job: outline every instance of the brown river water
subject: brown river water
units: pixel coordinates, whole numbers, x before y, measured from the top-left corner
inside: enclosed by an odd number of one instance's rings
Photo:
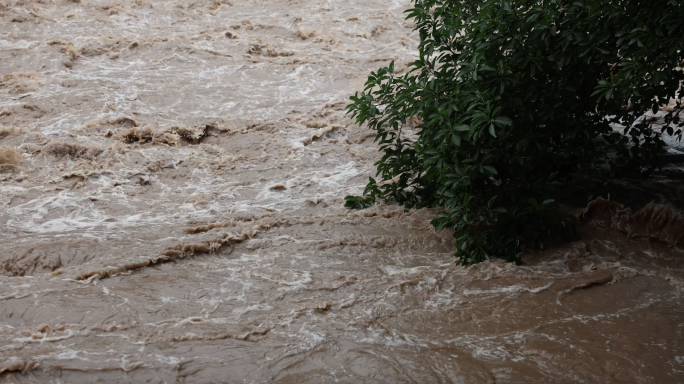
[[[0,0],[0,383],[684,383],[684,221],[670,208],[650,204],[636,214],[610,201],[597,201],[588,206],[577,241],[526,254],[521,267],[496,261],[465,268],[454,265],[452,234],[432,230],[429,210],[406,212],[397,207],[380,205],[358,212],[343,208],[343,196],[360,193],[378,157],[370,131],[354,125],[343,113],[348,96],[361,88],[367,74],[395,59],[400,70],[416,57],[417,36],[401,12],[410,4],[403,0],[200,0],[194,1]],[[683,189],[664,181],[655,188],[678,199]]]

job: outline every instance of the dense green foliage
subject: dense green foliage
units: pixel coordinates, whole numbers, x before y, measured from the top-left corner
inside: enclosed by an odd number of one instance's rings
[[[680,67],[684,59],[684,2],[677,0],[476,0],[414,0],[414,7],[406,11],[420,34],[419,57],[404,73],[396,73],[394,63],[369,75],[364,92],[352,96],[348,111],[356,120],[377,132],[376,141],[384,155],[377,165],[378,182],[371,178],[363,197],[348,196],[346,207],[365,208],[379,198],[409,207],[443,207],[432,223],[437,229],[454,228],[460,263],[467,264],[495,257],[517,260],[522,247],[541,247],[550,237],[573,233],[574,221],[560,213],[557,200],[563,197],[570,180],[579,175],[608,178],[644,176],[653,170],[664,147],[662,136],[666,134],[681,138],[683,121],[679,116],[683,106],[679,103],[656,125],[643,114],[656,111],[674,97],[684,76]],[[414,130],[406,124],[412,117],[420,122]]]

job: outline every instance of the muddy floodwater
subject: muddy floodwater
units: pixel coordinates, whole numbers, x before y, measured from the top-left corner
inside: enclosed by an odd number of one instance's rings
[[[433,230],[429,222],[435,211],[408,211],[382,204],[359,212],[343,208],[343,197],[361,193],[378,157],[371,132],[353,124],[343,110],[350,94],[361,89],[368,73],[394,60],[401,71],[416,57],[417,36],[403,16],[408,1],[370,0],[200,0],[194,1],[0,0],[0,383],[683,383],[684,379],[684,221],[673,209],[653,203],[633,212],[611,201],[595,201],[586,209],[578,241],[526,253],[521,267],[496,261],[465,268],[454,265],[452,234]],[[661,189],[677,196],[676,188],[664,181]]]

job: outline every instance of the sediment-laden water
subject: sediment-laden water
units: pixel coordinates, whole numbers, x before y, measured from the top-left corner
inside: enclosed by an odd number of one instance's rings
[[[589,205],[578,241],[527,254],[521,267],[494,261],[466,268],[454,266],[452,234],[434,231],[428,222],[435,213],[427,210],[409,212],[387,205],[354,212],[342,207],[344,195],[360,193],[378,157],[371,132],[352,124],[343,111],[349,95],[362,87],[368,72],[395,60],[399,70],[415,59],[416,35],[402,13],[409,2],[380,0],[204,1],[34,1],[0,0],[0,382],[17,383],[586,383],[676,383],[684,381],[684,223],[670,208],[651,204],[636,214],[605,200]]]

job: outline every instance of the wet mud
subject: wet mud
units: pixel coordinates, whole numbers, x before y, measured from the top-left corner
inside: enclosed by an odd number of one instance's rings
[[[0,367],[0,382],[14,383],[579,383],[675,383],[684,381],[684,225],[680,214],[660,201],[629,209],[609,200],[594,200],[580,216],[579,240],[524,254],[522,266],[493,261],[465,268],[454,265],[454,242],[449,231],[435,232],[428,222],[436,212],[381,205],[357,212],[343,208],[343,196],[361,193],[378,155],[370,133],[344,115],[348,95],[362,88],[367,74],[392,60],[401,71],[415,58],[416,36],[403,14],[407,1],[147,1],[38,1],[0,0]]]

